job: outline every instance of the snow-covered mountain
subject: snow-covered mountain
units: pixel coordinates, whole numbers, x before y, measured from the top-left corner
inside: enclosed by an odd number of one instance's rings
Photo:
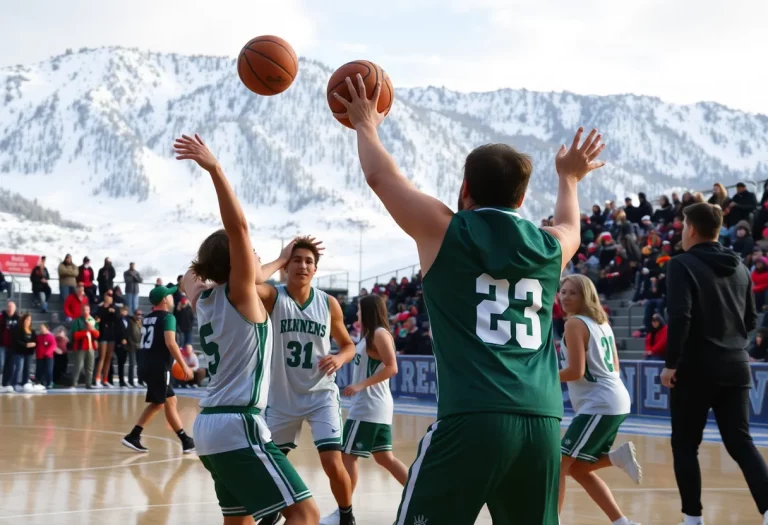
[[[0,235],[0,251],[88,254],[95,260],[107,255],[124,265],[130,260],[160,269],[164,278],[173,276],[186,266],[200,240],[219,225],[215,193],[199,168],[173,160],[171,144],[180,133],[199,133],[216,153],[247,208],[256,247],[266,260],[275,256],[281,239],[303,231],[327,238],[326,271],[349,270],[357,280],[359,224],[365,223],[363,273],[367,275],[416,261],[414,246],[393,224],[365,184],[357,160],[354,134],[332,118],[324,97],[331,67],[303,58],[295,85],[278,97],[256,97],[240,83],[233,58],[161,54],[117,47],[71,51],[39,64],[0,69],[0,185],[61,213],[65,219],[89,225],[89,231],[37,223],[13,213],[0,213],[0,230],[25,230],[25,235]],[[578,125],[599,126],[610,146],[604,155],[609,165],[579,186],[582,206],[643,191],[655,196],[671,186],[707,187],[717,179],[727,183],[768,178],[768,117],[740,112],[710,103],[676,107],[654,98],[629,95],[603,97],[507,90],[467,94],[433,87],[396,90],[395,106],[381,129],[382,139],[408,177],[421,188],[454,206],[465,155],[477,144],[505,141],[532,155],[536,168],[523,212],[533,220],[551,213],[556,185],[552,156],[561,143],[567,143]]]

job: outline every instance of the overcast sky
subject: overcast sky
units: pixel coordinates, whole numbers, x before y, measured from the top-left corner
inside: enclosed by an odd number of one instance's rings
[[[324,0],[134,0],[125,3],[112,0],[0,0],[0,66],[33,63],[73,48],[118,45],[195,54],[236,55],[242,45],[255,35],[271,33],[288,39],[300,55],[321,60],[332,67],[357,58],[374,60],[387,70],[396,86],[440,85],[459,90],[489,90],[506,87],[594,94],[631,93],[653,95],[671,102],[689,103],[707,99],[750,112],[768,113],[768,0],[523,0],[390,0],[379,2]]]

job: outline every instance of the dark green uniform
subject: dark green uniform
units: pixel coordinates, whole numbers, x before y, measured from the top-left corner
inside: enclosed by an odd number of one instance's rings
[[[562,253],[559,242],[551,235],[519,217],[513,209],[482,209],[457,213],[451,221],[437,257],[422,283],[432,331],[438,386],[438,421],[432,425],[420,444],[417,458],[411,467],[398,514],[397,525],[417,523],[471,525],[486,502],[496,524],[556,525],[560,454],[560,423],[563,407],[558,365],[551,329],[552,308],[561,272]]]

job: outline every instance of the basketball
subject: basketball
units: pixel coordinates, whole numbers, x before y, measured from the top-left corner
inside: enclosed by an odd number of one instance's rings
[[[392,83],[386,72],[379,66],[367,60],[358,60],[342,65],[333,73],[328,83],[327,92],[327,101],[333,113],[343,113],[345,108],[332,94],[337,93],[348,101],[351,99],[348,87],[345,81],[346,77],[350,77],[355,88],[357,88],[357,80],[356,76],[358,73],[362,76],[368,99],[372,99],[376,85],[381,78],[382,82],[381,92],[377,107],[378,111],[388,114],[391,108],[394,98],[394,91]],[[342,124],[354,130],[354,127],[347,118],[336,118]]]
[[[178,362],[174,362],[172,366],[171,373],[174,378],[181,381],[185,381],[186,379],[186,375],[185,377],[184,371]]]
[[[237,62],[238,75],[245,86],[254,93],[264,96],[270,96],[281,93],[290,87],[295,78],[298,71],[298,58],[292,47],[284,39],[271,35],[262,35],[251,40],[241,49]]]

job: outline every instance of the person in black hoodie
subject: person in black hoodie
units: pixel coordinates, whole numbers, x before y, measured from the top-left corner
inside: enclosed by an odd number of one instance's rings
[[[670,398],[674,468],[687,523],[702,523],[701,474],[697,456],[709,410],[713,410],[726,450],[740,467],[761,514],[768,520],[768,469],[763,458],[756,449],[749,432],[749,392],[751,385],[751,373],[747,351],[749,333],[756,325],[757,317],[749,272],[735,253],[717,242],[723,219],[722,209],[707,203],[699,203],[686,207],[682,242],[685,252],[669,261],[667,271],[668,344],[664,370],[661,375],[662,384],[671,389]]]
[[[98,272],[97,279],[100,297],[103,297],[107,292],[112,290],[114,286],[114,280],[116,276],[116,272],[108,256],[104,261],[104,265]]]

